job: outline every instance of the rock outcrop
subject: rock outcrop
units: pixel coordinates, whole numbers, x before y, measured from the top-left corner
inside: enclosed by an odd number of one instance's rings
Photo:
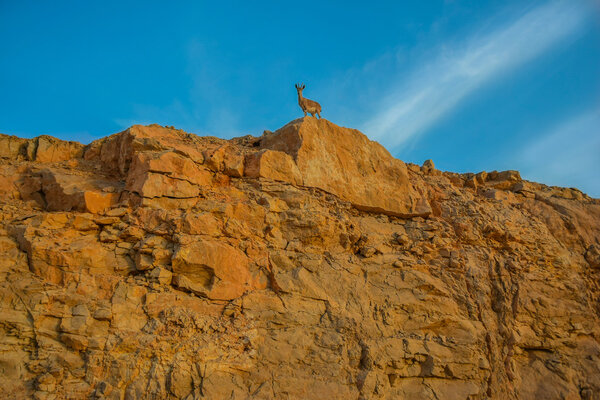
[[[43,135],[32,139],[25,139],[14,136],[0,135],[0,157],[4,158],[25,160],[43,162],[53,162],[69,160],[81,156],[83,147],[80,143],[71,141],[63,141],[47,135]]]
[[[270,135],[265,136],[261,142],[261,147],[281,151],[293,157],[301,173],[303,185],[322,189],[350,202],[358,209],[403,217],[428,216],[431,210],[425,198],[410,184],[406,165],[400,160],[393,158],[385,148],[378,143],[370,141],[365,135],[354,129],[341,128],[327,120],[311,118],[304,118],[292,122]]]
[[[48,137],[27,140],[0,135],[0,397],[48,399],[199,399],[600,399],[600,202],[574,189],[550,187],[523,180],[516,170],[459,174],[437,170],[430,159],[421,166],[401,162],[359,132],[308,116],[260,137],[247,136],[230,140],[197,136],[157,125],[133,127],[85,146]]]

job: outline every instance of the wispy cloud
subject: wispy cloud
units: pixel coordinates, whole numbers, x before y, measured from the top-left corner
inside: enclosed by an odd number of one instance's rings
[[[389,148],[397,149],[425,132],[457,106],[460,102],[485,84],[499,77],[503,72],[513,69],[530,61],[547,51],[564,39],[574,34],[586,19],[586,2],[554,1],[545,5],[532,9],[503,25],[485,33],[478,33],[461,44],[441,46],[432,60],[424,63],[420,70],[410,73],[404,81],[394,85],[380,106],[383,111],[378,113],[363,126],[363,131],[373,138],[380,141]]]
[[[516,156],[513,162],[526,179],[542,182],[546,184],[570,187],[576,187],[594,197],[600,197],[600,147],[600,104],[594,108],[573,116],[525,146]]]

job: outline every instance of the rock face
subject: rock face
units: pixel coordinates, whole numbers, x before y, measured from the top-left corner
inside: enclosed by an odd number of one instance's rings
[[[427,216],[431,210],[425,198],[413,188],[409,180],[406,165],[401,161],[392,157],[386,149],[378,143],[370,141],[363,133],[353,129],[342,128],[324,119],[304,118],[292,122],[262,140],[261,147],[285,152],[293,157],[301,173],[303,185],[322,189],[350,202],[361,210],[378,212],[396,216],[410,217],[415,216]]]
[[[293,159],[287,154],[281,151],[275,151],[267,149],[251,155],[247,157],[245,167],[245,175],[254,178],[266,178],[286,182],[297,185],[302,185],[303,181],[302,175]]]
[[[181,244],[173,256],[172,261],[172,270],[176,277],[183,276],[186,282],[190,282],[185,288],[199,295],[218,300],[232,300],[240,297],[249,289],[248,285],[250,276],[248,268],[248,262],[246,254],[236,248],[217,240],[206,240],[194,238],[189,238],[190,243]]]
[[[39,136],[33,139],[24,139],[13,136],[4,135],[0,134],[0,157],[4,158],[28,160],[42,162],[52,162],[63,161],[75,158],[81,156],[83,147],[80,143],[63,141],[50,136],[45,135]]]
[[[134,127],[84,146],[47,138],[30,140],[0,135],[0,398],[194,399],[600,399],[600,202],[574,189],[550,187],[522,180],[517,170],[458,174],[437,170],[431,160],[420,166],[401,162],[359,132],[309,117],[257,138],[249,136],[230,140],[196,136],[156,125]]]

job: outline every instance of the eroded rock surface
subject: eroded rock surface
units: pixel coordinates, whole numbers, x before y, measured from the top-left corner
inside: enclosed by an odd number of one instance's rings
[[[356,207],[362,210],[379,212],[396,216],[427,216],[431,210],[425,198],[410,183],[406,166],[401,160],[393,158],[385,148],[378,143],[371,141],[362,133],[354,129],[342,128],[324,119],[302,118],[286,125],[271,135],[265,136],[261,142],[261,147],[285,152],[293,157],[301,173],[303,185],[322,189],[350,202]]]
[[[45,138],[57,151],[28,139],[0,136],[0,231],[0,397],[48,399],[200,399],[600,399],[600,202],[574,189],[549,187],[522,179],[516,170],[458,174],[437,170],[430,160],[422,166],[402,163],[359,132],[308,117],[259,138],[249,136],[230,140],[197,136],[157,125],[133,127],[85,146]]]

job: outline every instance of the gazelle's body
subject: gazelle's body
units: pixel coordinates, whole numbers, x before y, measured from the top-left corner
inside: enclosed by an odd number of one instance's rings
[[[302,85],[296,84],[295,86],[297,90],[298,94],[298,103],[300,107],[303,111],[306,117],[308,112],[314,117],[316,113],[320,119],[321,105],[317,102],[303,97],[302,92],[306,86],[303,83]]]

